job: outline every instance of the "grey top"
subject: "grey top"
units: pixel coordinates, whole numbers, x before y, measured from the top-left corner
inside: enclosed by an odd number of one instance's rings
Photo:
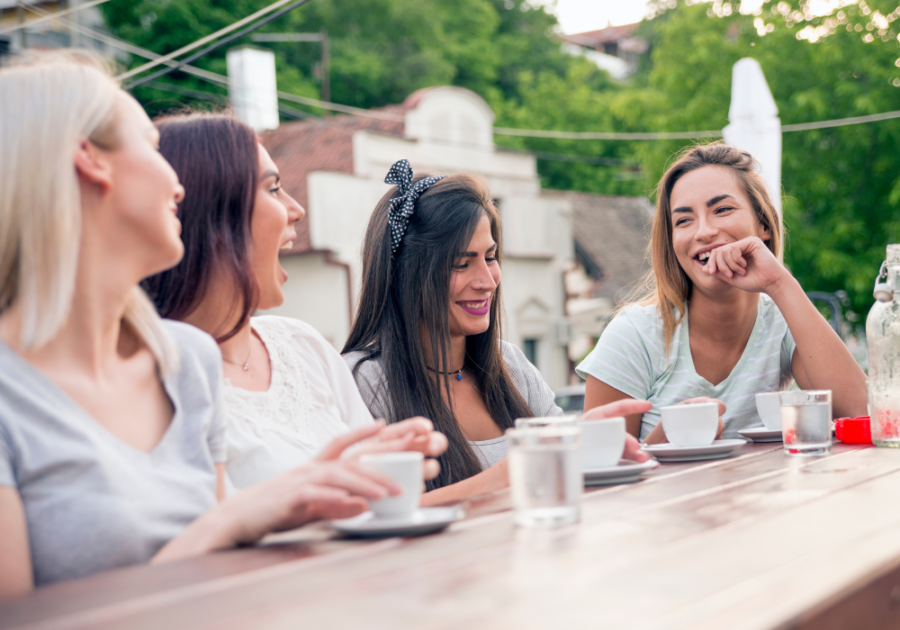
[[[149,454],[134,448],[115,437],[34,366],[0,342],[0,485],[16,487],[24,506],[35,582],[38,586],[132,564],[147,562],[160,548],[216,503],[216,478],[214,463],[224,462],[226,454],[224,409],[221,402],[222,386],[221,354],[214,340],[198,329],[183,323],[164,321],[164,328],[181,351],[181,366],[163,384],[176,412],[160,443]]]
[[[561,416],[564,412],[555,403],[554,393],[546,383],[535,366],[531,364],[519,348],[505,341],[501,341],[502,354],[514,384],[536,417],[553,416]],[[391,404],[381,360],[377,359],[361,362],[369,353],[359,351],[346,354],[344,358],[352,372],[363,399],[371,414],[376,418],[388,418]],[[492,466],[505,457],[507,452],[506,437],[502,436],[488,440],[469,442],[484,468]],[[359,370],[355,369],[359,363]]]

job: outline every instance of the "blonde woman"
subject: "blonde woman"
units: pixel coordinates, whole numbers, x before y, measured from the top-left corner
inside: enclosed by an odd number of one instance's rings
[[[649,412],[628,417],[629,432],[652,443],[666,440],[659,423],[659,407],[702,396],[720,400],[725,411],[723,437],[736,437],[737,430],[760,423],[755,406],[755,393],[786,389],[793,378],[802,389],[832,389],[834,414],[848,416],[865,414],[866,404],[865,376],[847,349],[806,296],[800,284],[777,259],[782,246],[782,226],[754,160],[748,153],[721,143],[688,148],[663,176],[657,187],[657,209],[652,228],[650,248],[653,264],[650,290],[643,301],[624,308],[607,327],[595,348],[576,370],[587,379],[585,409],[627,398],[646,399],[655,405]]]
[[[293,527],[316,518],[350,516],[365,510],[366,500],[400,492],[392,482],[349,461],[319,461],[292,470],[216,505],[221,493],[225,452],[220,353],[213,339],[189,325],[161,321],[138,285],[139,280],[176,264],[183,254],[176,205],[184,193],[172,168],[157,151],[158,133],[138,104],[96,66],[70,57],[56,57],[0,70],[0,298],[0,597],[22,594],[35,586],[135,563],[181,558],[256,540],[272,530]],[[349,443],[380,431],[374,424],[334,441],[319,460],[334,460]]]

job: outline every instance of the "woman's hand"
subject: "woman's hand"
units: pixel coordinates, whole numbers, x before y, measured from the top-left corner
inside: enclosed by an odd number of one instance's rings
[[[718,406],[718,426],[716,439],[720,439],[724,429],[723,414],[727,411],[727,407],[723,401],[709,397],[697,397],[695,398],[687,399],[677,404],[694,404],[715,402]],[[669,442],[663,429],[662,422],[659,422],[652,430],[644,441],[645,444],[655,444]]]
[[[583,414],[578,421],[596,420],[633,414],[643,414],[652,408],[651,402],[629,399],[624,399],[609,404],[596,407]],[[648,461],[650,457],[640,450],[640,444],[636,438],[629,433],[626,433],[624,452],[622,457],[633,461],[642,462]]]
[[[357,428],[333,440],[317,456],[317,461],[328,461],[343,457],[357,458],[363,454],[387,452],[417,451],[426,456],[424,463],[424,479],[433,479],[439,474],[440,466],[437,460],[428,458],[438,457],[445,451],[448,445],[447,439],[442,433],[434,431],[430,420],[420,417],[416,417],[385,426],[384,420],[379,420],[373,425]],[[350,451],[346,450],[352,446],[356,446]]]
[[[153,559],[154,563],[201,555],[216,550],[257,541],[268,533],[293,529],[315,520],[347,518],[360,514],[368,508],[368,501],[401,494],[403,489],[384,474],[362,466],[353,459],[339,459],[331,461],[312,461],[249,488],[225,500],[196,520],[180,535],[165,545]]]
[[[717,248],[711,251],[707,263],[702,267],[703,271],[745,291],[769,293],[790,275],[786,268],[781,264],[759,237],[748,237]]]

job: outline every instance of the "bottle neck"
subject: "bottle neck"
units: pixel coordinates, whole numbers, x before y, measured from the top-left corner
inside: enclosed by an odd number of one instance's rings
[[[895,293],[900,292],[900,263],[890,263],[887,267],[887,282]]]

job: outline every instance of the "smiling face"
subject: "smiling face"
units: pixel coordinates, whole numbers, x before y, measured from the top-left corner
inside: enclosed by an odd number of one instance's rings
[[[465,251],[460,253],[454,263],[450,286],[450,296],[449,331],[451,337],[476,335],[487,331],[490,325],[490,303],[501,278],[501,270],[496,257],[497,245],[492,235],[490,221],[487,215],[483,215],[479,221],[472,238]]]
[[[102,220],[102,229],[107,235],[106,241],[120,253],[121,259],[136,261],[138,275],[145,277],[173,266],[181,259],[184,249],[180,238],[181,224],[177,216],[177,204],[185,195],[174,170],[158,151],[159,134],[139,104],[123,91],[117,95],[116,112],[117,122],[113,147],[103,150],[111,171],[110,206],[115,209],[115,215]]]
[[[751,236],[757,236],[764,241],[772,237],[769,229],[758,220],[755,210],[742,188],[740,181],[730,167],[710,165],[689,172],[680,178],[672,189],[670,199],[673,249],[681,267],[698,290],[718,291],[730,289],[731,285],[717,278],[713,278],[701,270],[710,252],[718,247]]]
[[[265,149],[259,144],[259,182],[256,194],[251,223],[253,269],[259,286],[259,302],[257,307],[264,310],[281,305],[284,301],[282,286],[288,277],[279,260],[280,249],[289,249],[297,237],[294,225],[305,217],[305,210],[291,197],[282,188],[278,169]]]

